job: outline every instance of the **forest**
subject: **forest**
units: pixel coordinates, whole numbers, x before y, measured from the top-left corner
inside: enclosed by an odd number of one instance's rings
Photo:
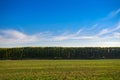
[[[20,48],[0,48],[0,59],[3,60],[20,60],[24,59],[22,60],[29,59],[120,59],[120,47],[24,47]]]

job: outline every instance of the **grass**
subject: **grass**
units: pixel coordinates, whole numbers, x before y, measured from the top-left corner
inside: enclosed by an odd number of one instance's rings
[[[120,80],[120,59],[113,59],[109,60],[1,60],[0,63],[0,80]]]

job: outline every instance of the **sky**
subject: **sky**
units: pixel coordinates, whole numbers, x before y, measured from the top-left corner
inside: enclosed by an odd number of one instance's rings
[[[36,47],[34,46],[41,47],[120,47],[120,0],[0,0],[0,47]]]

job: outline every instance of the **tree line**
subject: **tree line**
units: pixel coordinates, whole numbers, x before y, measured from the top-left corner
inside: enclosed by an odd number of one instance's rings
[[[21,59],[120,59],[120,47],[107,47],[103,48],[99,47],[24,47],[22,48],[0,48],[0,57],[1,61],[3,59],[12,59],[10,60],[18,59],[16,60]]]

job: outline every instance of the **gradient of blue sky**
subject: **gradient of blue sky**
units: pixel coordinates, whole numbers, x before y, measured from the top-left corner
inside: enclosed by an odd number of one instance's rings
[[[93,46],[120,46],[120,0],[1,0],[0,3],[0,47],[8,47],[29,46],[66,46],[70,47]]]

